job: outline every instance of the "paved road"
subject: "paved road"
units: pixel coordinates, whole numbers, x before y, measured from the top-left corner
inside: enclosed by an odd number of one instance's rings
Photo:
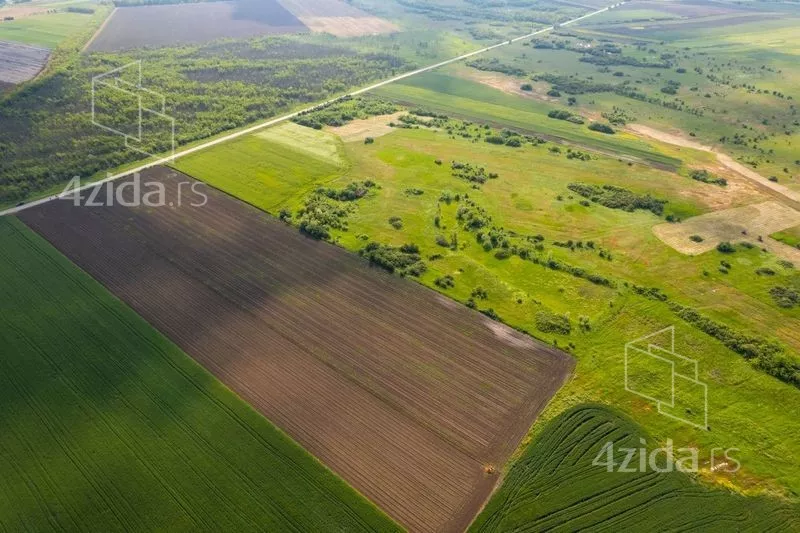
[[[55,195],[31,202],[0,212],[0,216],[12,215],[25,210],[65,197],[73,198],[75,193],[92,188],[100,184],[116,180],[152,167],[169,163],[177,159],[208,148],[292,119],[303,113],[315,110],[345,98],[359,95],[407,78],[431,71],[438,68],[486,53],[497,48],[539,35],[554,30],[552,26],[516,38],[468,53],[451,59],[400,75],[325,102],[266,121],[178,152],[171,156],[150,162],[118,174],[111,175],[104,179]],[[627,3],[621,2],[563,23],[559,26],[567,26],[602,13]]]

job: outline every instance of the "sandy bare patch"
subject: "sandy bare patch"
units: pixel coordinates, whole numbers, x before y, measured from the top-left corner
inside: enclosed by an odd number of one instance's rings
[[[399,28],[395,25],[383,19],[376,17],[360,17],[338,16],[336,17],[298,17],[312,31],[320,33],[327,33],[339,37],[355,37],[369,35],[375,35],[399,32]]]
[[[501,74],[471,69],[465,69],[461,71],[461,75],[467,79],[474,81],[512,95],[535,99],[552,103],[558,103],[558,98],[551,97],[546,94],[550,89],[549,84],[537,83],[527,79],[514,77]],[[532,85],[532,91],[525,91],[520,88],[525,83]]]
[[[340,0],[278,0],[282,5],[300,19],[304,25],[315,32],[331,34],[338,37],[355,37],[359,36],[392,33],[400,31],[399,27],[383,19],[371,15]]]
[[[767,189],[782,196],[800,208],[800,193],[779,184],[771,181],[725,154],[714,148],[689,139],[679,134],[665,132],[646,126],[638,124],[629,124],[628,128],[635,133],[674,145],[703,151],[715,154],[721,165],[740,176],[746,178],[763,189]]]
[[[400,116],[405,115],[405,112],[398,112],[393,114],[376,116],[361,120],[355,120],[344,126],[330,128],[327,130],[338,136],[345,142],[350,142],[363,141],[369,137],[376,138],[381,137],[393,132],[395,130],[388,124],[398,120]]]
[[[697,255],[713,250],[720,242],[726,241],[735,242],[746,241],[755,244],[790,260],[797,260],[800,255],[799,251],[769,238],[769,235],[800,224],[800,212],[775,201],[769,201],[763,203],[715,212],[691,218],[681,223],[666,223],[657,225],[652,229],[656,236],[669,246],[684,254]],[[696,235],[702,237],[703,242],[693,242],[690,237]],[[762,236],[762,242],[757,238]]]

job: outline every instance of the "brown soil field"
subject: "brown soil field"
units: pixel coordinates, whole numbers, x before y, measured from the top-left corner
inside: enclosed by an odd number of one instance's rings
[[[86,50],[109,52],[145,47],[158,47],[201,43],[222,38],[246,38],[272,34],[302,33],[309,30],[305,25],[275,0],[241,0],[237,2],[208,2],[167,5],[153,5],[117,8],[88,46]]]
[[[50,55],[50,51],[46,49],[22,44],[0,41],[0,81],[9,84],[18,84],[34,78],[45,66]]]
[[[343,126],[326,128],[329,131],[338,136],[345,142],[350,142],[363,141],[369,137],[376,138],[384,136],[391,133],[396,130],[389,125],[389,123],[398,121],[399,117],[408,114],[405,112],[398,112],[393,114],[376,116],[361,120],[355,120]]]
[[[160,180],[176,207],[75,207],[71,201],[54,201],[21,213],[20,218],[177,344],[254,407],[401,524],[413,531],[464,531],[499,480],[486,466],[502,468],[542,409],[572,371],[574,360],[564,353],[491,320],[420,285],[389,274],[336,246],[306,238],[298,231],[241,202],[203,185],[209,201],[197,209],[187,204],[189,178],[163,167],[143,172],[142,181]],[[179,191],[184,190],[184,205],[177,208]]]
[[[398,32],[399,28],[390,22],[364,12],[339,0],[279,0],[283,6],[294,14],[312,31],[320,33],[328,33],[338,37],[353,37]]]

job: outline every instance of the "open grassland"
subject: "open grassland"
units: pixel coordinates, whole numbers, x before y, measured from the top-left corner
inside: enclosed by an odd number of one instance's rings
[[[532,40],[496,50],[477,61],[468,62],[473,68],[450,68],[450,74],[491,85],[519,97],[520,103],[533,100],[563,109],[589,120],[608,120],[624,131],[627,125],[647,125],[666,132],[694,138],[715,151],[722,151],[769,180],[800,190],[800,161],[796,154],[800,135],[796,89],[800,84],[798,23],[800,10],[787,4],[753,3],[747,6],[724,3],[710,5],[706,2],[661,2],[642,4],[632,4]],[[646,6],[668,17],[681,16],[680,20],[654,23],[643,22],[609,25],[603,20],[610,17],[624,17],[627,10]]]
[[[256,135],[244,137],[226,145],[229,157],[210,159],[205,151],[180,159],[180,169],[190,175],[213,175],[219,177],[212,182],[213,186],[225,191],[265,210],[274,211],[282,203],[310,192],[320,183],[338,177],[345,169],[341,141],[333,135],[292,124],[287,124]]]
[[[496,124],[516,129],[522,132],[547,136],[556,139],[562,139],[588,148],[613,154],[619,154],[660,165],[666,168],[675,168],[681,164],[678,159],[661,153],[651,145],[632,136],[621,135],[611,136],[590,131],[585,126],[548,118],[548,112],[557,109],[554,105],[516,97],[477,83],[435,71],[379,89],[377,94],[400,103],[430,109],[464,119]]]
[[[0,479],[0,530],[28,531],[283,530],[389,531],[398,529],[392,522],[205,371],[148,324],[16,219],[0,218],[0,322]]]
[[[800,528],[800,507],[762,497],[746,497],[723,490],[712,490],[697,484],[689,475],[674,469],[668,472],[656,472],[649,462],[654,450],[666,444],[653,439],[629,418],[602,406],[584,405],[569,410],[548,424],[509,471],[502,486],[470,528],[470,532],[530,531],[562,532],[582,530],[605,531],[669,530],[726,532],[733,530],[742,532],[793,531]],[[663,452],[654,459],[655,467],[668,469],[665,456]],[[636,450],[633,460],[623,467],[628,455],[624,448]],[[602,448],[613,442],[613,451],[609,456]],[[610,459],[616,464],[610,472],[604,463]],[[638,471],[641,457],[645,457],[645,469]],[[733,467],[732,463],[723,463],[723,468]],[[724,457],[715,457],[718,462],[726,461]],[[689,456],[677,452],[677,458]]]
[[[795,226],[797,227],[790,228],[772,235],[772,238],[790,246],[800,249],[800,226]]]
[[[218,191],[208,190],[208,203],[195,209],[186,204],[200,199],[183,197],[183,207],[177,207],[184,177],[158,167],[142,178],[146,180],[162,179],[174,208],[76,207],[69,202],[55,202],[24,212],[24,220],[299,443],[404,526],[417,531],[461,531],[468,525],[498,480],[493,472],[507,461],[539,413],[568,376],[575,362],[565,353],[527,337],[416,284],[389,275],[338,248],[306,237],[286,225]]]
[[[271,149],[260,144],[244,155],[235,142],[194,155],[191,170],[178,161],[178,167],[275,215],[291,216],[294,224],[303,224],[308,197],[318,188],[338,192],[354,182],[371,179],[378,187],[354,203],[346,218],[346,231],[331,228],[330,239],[352,251],[362,250],[368,241],[397,246],[414,242],[428,267],[418,280],[460,302],[497,315],[507,323],[572,351],[578,359],[577,374],[556,398],[548,417],[581,400],[605,401],[619,406],[659,438],[669,437],[684,444],[695,443],[707,451],[716,446],[740,446],[744,459],[742,472],[725,481],[747,490],[770,489],[799,492],[800,471],[792,458],[800,452],[788,435],[800,429],[787,404],[800,406],[800,390],[760,371],[719,341],[681,318],[674,305],[690,306],[736,331],[780,341],[787,357],[796,362],[800,346],[800,310],[777,306],[770,293],[775,286],[793,285],[800,276],[772,254],[738,245],[733,255],[714,251],[688,258],[661,242],[651,230],[671,214],[683,219],[717,210],[719,206],[736,207],[770,199],[758,190],[719,186],[692,180],[683,169],[677,174],[596,154],[587,160],[584,152],[551,143],[510,147],[475,140],[479,130],[490,136],[483,127],[447,119],[433,128],[412,124],[368,143],[345,143],[348,167],[337,177],[305,182],[295,195],[287,194],[297,177],[272,172],[278,182],[252,183],[250,192],[236,186],[249,178],[247,172],[237,170],[236,160],[258,161],[268,174],[270,162],[258,154]],[[701,379],[709,384],[711,432],[699,432],[658,415],[650,404],[623,390],[623,347],[627,341],[678,323],[681,352],[700,360]],[[641,209],[633,212],[601,206],[568,188],[575,182],[619,187],[636,194],[669,200],[661,216]],[[471,163],[499,176],[480,185],[453,176],[452,161]],[[536,241],[543,247],[532,255],[539,263],[503,252],[502,244],[492,244],[490,235],[520,247]],[[466,218],[475,204],[491,218],[482,231],[467,228]],[[692,164],[704,156],[685,149],[680,153]],[[569,272],[565,264],[584,269],[581,277]],[[591,282],[586,273],[601,277]]]
[[[66,39],[81,32],[91,23],[95,15],[77,13],[58,12],[34,15],[11,21],[0,22],[0,40],[17,42],[25,44],[53,49]],[[98,11],[104,11],[105,8],[98,6]]]
[[[524,44],[496,50],[487,57],[481,68],[496,69],[499,76],[515,73],[513,79],[532,84],[531,96],[546,95],[550,104],[554,99],[578,114],[595,119],[609,118],[620,124],[642,124],[696,138],[704,144],[724,152],[766,177],[796,189],[800,188],[800,169],[796,146],[800,140],[796,87],[800,86],[798,21],[800,9],[789,4],[753,3],[745,6],[728,3],[697,2],[632,4]],[[682,16],[678,21],[605,24],[604,17],[625,17],[626,10],[643,7],[662,11],[664,16]]]

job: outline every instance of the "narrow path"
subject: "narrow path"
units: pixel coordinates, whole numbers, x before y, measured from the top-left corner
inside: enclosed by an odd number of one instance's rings
[[[800,193],[779,184],[771,181],[758,173],[735,160],[730,156],[714,148],[683,137],[640,124],[631,124],[627,127],[637,134],[669,144],[698,150],[714,154],[723,166],[749,180],[764,189],[768,189],[771,193],[776,193],[793,208],[800,209]]]
[[[65,197],[72,197],[78,192],[137,173],[152,167],[172,162],[177,159],[278,124],[292,119],[303,113],[313,111],[336,102],[344,98],[360,95],[399,81],[421,74],[479,55],[484,54],[500,47],[509,45],[554,30],[553,25],[540,30],[450,59],[397,76],[310,107],[259,123],[255,125],[181,151],[170,156],[156,160],[118,174],[111,175],[104,179],[48,197],[5,210],[0,212],[0,216],[13,215],[22,211]],[[560,24],[560,26],[567,26],[608,11],[627,3],[623,1]]]

